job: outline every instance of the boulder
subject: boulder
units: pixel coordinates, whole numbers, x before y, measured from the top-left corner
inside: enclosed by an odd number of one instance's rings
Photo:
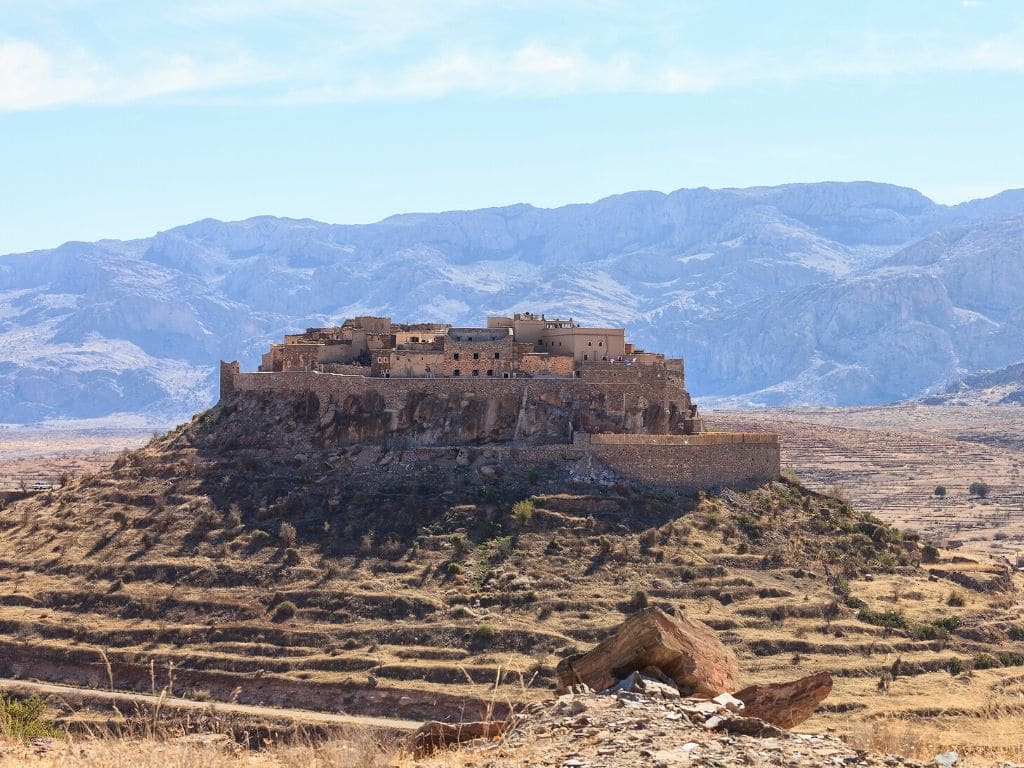
[[[408,737],[408,743],[412,750],[416,760],[443,748],[480,738],[491,739],[501,735],[506,729],[509,723],[501,721],[482,721],[462,723],[445,723],[437,721],[428,721]]]
[[[825,671],[787,683],[775,683],[749,686],[732,695],[744,703],[743,716],[750,718],[756,718],[783,728],[791,728],[807,719],[832,690],[833,683],[830,674]]]
[[[676,685],[670,680],[666,682],[639,672],[634,672],[608,690],[607,693],[633,692],[652,697],[669,698],[679,698],[680,694]]]
[[[654,606],[638,612],[627,619],[607,638],[591,650],[562,660],[557,667],[559,687],[563,690],[581,682],[596,690],[609,689],[634,672],[654,666],[672,680],[683,694],[710,697],[736,689],[738,682],[738,667],[735,655],[723,645],[708,626],[677,611],[675,615],[669,615]]]

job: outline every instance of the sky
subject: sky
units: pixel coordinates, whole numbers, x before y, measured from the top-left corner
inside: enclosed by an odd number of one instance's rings
[[[351,224],[374,221],[395,213],[476,208],[525,202],[547,207],[589,201],[630,190],[749,186],[804,181],[869,179],[915,187],[939,202],[953,203],[1024,185],[1024,0],[839,0],[506,1],[154,0],[0,0],[0,254],[49,247],[71,240],[142,237],[201,218],[238,219],[268,214]]]

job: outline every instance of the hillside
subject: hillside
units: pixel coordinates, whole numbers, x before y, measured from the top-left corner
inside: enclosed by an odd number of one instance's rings
[[[954,382],[940,392],[924,399],[925,403],[930,405],[941,404],[970,405],[1024,405],[1024,361],[995,370],[982,371]]]
[[[168,424],[212,403],[216,360],[237,358],[250,369],[267,343],[289,331],[366,313],[458,323],[517,310],[570,314],[584,321],[624,324],[638,344],[687,358],[689,378],[698,397],[732,397],[738,402],[866,403],[915,396],[968,372],[1021,359],[1021,219],[1005,220],[1024,213],[1024,192],[1014,191],[952,207],[938,205],[911,189],[859,182],[784,185],[764,188],[627,193],[589,204],[542,210],[526,205],[484,210],[395,216],[375,224],[352,226],[267,217],[227,223],[207,219],[136,241],[71,242],[55,249],[0,257],[0,422],[26,423],[53,418],[97,418],[130,412],[155,424]]]
[[[813,493],[788,480],[743,493],[688,497],[633,485],[573,484],[555,460],[549,471],[519,473],[514,465],[494,467],[485,445],[423,474],[422,482],[370,494],[352,485],[346,462],[383,466],[396,457],[388,450],[323,447],[299,418],[301,402],[241,396],[142,448],[122,454],[111,468],[0,510],[0,628],[0,676],[142,691],[258,705],[285,706],[409,719],[476,717],[548,695],[558,659],[599,639],[625,615],[648,603],[686,611],[711,625],[737,654],[749,682],[784,679],[824,669],[836,676],[836,690],[806,728],[833,727],[867,739],[878,715],[903,717],[938,740],[950,728],[960,729],[960,748],[977,749],[983,740],[967,725],[999,705],[1006,716],[988,729],[1019,728],[1024,631],[1013,579],[1005,565],[982,558],[956,558],[934,551],[835,498]]]

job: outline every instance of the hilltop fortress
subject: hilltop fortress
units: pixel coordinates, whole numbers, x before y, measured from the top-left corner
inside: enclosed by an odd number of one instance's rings
[[[461,328],[443,324],[398,324],[385,317],[356,317],[332,328],[312,328],[270,346],[256,372],[241,372],[237,362],[221,362],[221,403],[242,392],[300,396],[302,417],[315,421],[319,441],[349,453],[370,445],[380,448],[378,464],[392,473],[439,452],[458,452],[460,465],[468,466],[481,459],[511,459],[521,466],[568,462],[570,474],[581,480],[625,478],[651,485],[688,489],[759,484],[780,476],[779,441],[775,434],[708,432],[685,387],[683,360],[643,351],[625,341],[625,329],[584,327],[572,320],[525,313],[487,319],[486,327]]]

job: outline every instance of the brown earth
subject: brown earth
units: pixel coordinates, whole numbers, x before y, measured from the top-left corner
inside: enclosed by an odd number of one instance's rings
[[[826,670],[836,679],[833,694],[801,730],[835,729],[863,742],[876,738],[880,724],[903,723],[932,746],[954,746],[968,753],[1012,743],[1024,718],[1024,626],[1018,596],[1020,580],[997,560],[938,551],[936,563],[920,563],[929,550],[854,507],[787,482],[709,497],[686,497],[636,486],[572,485],[556,461],[544,472],[483,476],[471,462],[417,483],[366,495],[331,467],[331,456],[278,413],[256,409],[244,416],[216,411],[118,458],[112,467],[0,510],[0,675],[119,690],[169,693],[190,698],[402,718],[464,720],[503,714],[510,705],[537,700],[552,690],[558,660],[595,644],[626,616],[647,604],[681,609],[713,627],[738,658],[742,685],[787,680]]]
[[[715,429],[763,429],[780,433],[783,466],[791,468],[808,487],[846,494],[854,505],[894,525],[945,545],[958,546],[1007,558],[1016,564],[1018,554],[1024,554],[1024,406],[932,406],[915,403],[871,408],[819,409],[812,408],[713,412],[707,421]],[[983,481],[993,488],[986,499],[969,495],[968,488],[975,481]],[[941,484],[948,492],[942,499],[933,490]]]

